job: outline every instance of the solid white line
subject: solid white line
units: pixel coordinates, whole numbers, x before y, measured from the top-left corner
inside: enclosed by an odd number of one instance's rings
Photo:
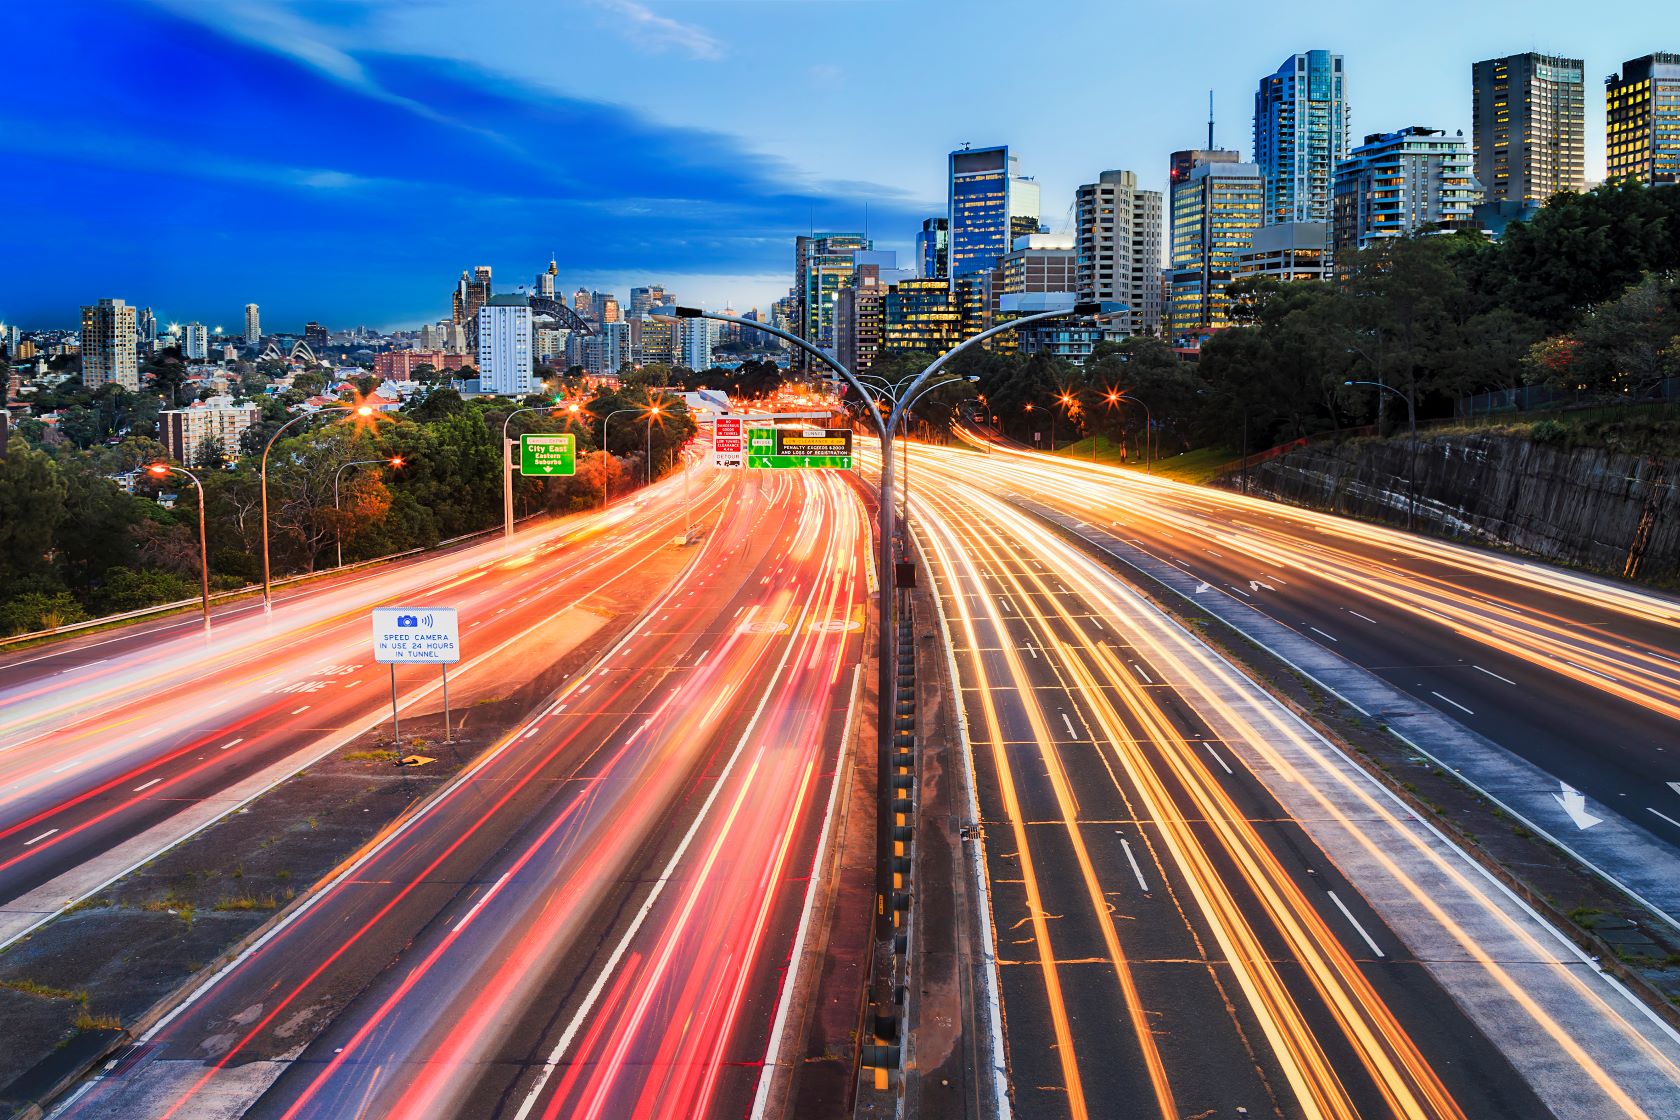
[[[227,750],[240,743],[245,741],[243,737],[239,737],[229,741],[220,747],[221,750]]]
[[[763,1062],[750,1120],[764,1120],[771,1086],[782,1046],[793,992],[803,965],[804,950],[817,892],[809,885],[790,958],[792,965],[786,973]],[[811,882],[815,882],[825,864],[839,791],[844,781],[844,762],[853,727],[863,665],[854,665],[854,680],[824,819],[812,865]]]
[[[1680,822],[1654,808],[1648,808],[1648,811],[1656,815],[1671,824],[1680,827]]]
[[[1478,671],[1512,685],[1518,683],[1473,663],[1472,667]]]
[[[1310,629],[1316,632],[1334,642],[1339,642],[1339,639],[1314,626],[1309,626]]]
[[[537,1077],[513,1120],[525,1120],[534,1108],[554,1070],[593,1009],[606,985],[666,887],[709,814],[710,809],[726,786],[781,678],[789,659],[798,643],[790,636],[780,661],[727,764],[713,784],[710,792],[640,908],[604,965],[545,1062],[538,1067]],[[809,605],[801,609],[794,631],[798,630],[809,613]]]
[[[1474,711],[1438,692],[1432,690],[1431,694],[1459,709],[1467,714],[1474,715]]]
[[[140,792],[160,783],[163,780],[160,778],[155,778],[133,789],[132,792]]]
[[[1218,753],[1214,749],[1212,745],[1208,743],[1203,743],[1208,752],[1214,759],[1225,771],[1229,775],[1233,774],[1232,769]]]
[[[1145,879],[1138,862],[1127,840],[1122,837],[1122,842],[1125,853],[1132,869],[1141,891],[1146,894],[1150,893],[1150,889]]]
[[[55,827],[25,842],[23,846],[27,847],[32,845],[51,836],[60,831],[60,829]]]
[[[1386,956],[1383,952],[1338,896],[1334,890],[1327,891],[1330,898],[1374,953],[1379,957]]]
[[[1373,624],[1379,624],[1376,620],[1359,612],[1348,609],[1348,612],[1356,617]]]

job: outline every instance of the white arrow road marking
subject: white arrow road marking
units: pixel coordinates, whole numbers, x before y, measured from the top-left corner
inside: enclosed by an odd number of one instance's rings
[[[1209,584],[1205,582],[1201,582],[1195,589],[1195,594],[1200,595],[1204,594],[1211,589]]]
[[[1275,591],[1275,588],[1265,582],[1256,580],[1249,580],[1249,586],[1251,591],[1256,591],[1263,589],[1270,591]]]
[[[1603,822],[1603,819],[1592,814],[1586,809],[1586,800],[1583,794],[1566,783],[1559,782],[1563,792],[1552,794],[1575,825],[1583,831]]]
[[[1680,782],[1668,782],[1667,785],[1678,794],[1680,794]]]

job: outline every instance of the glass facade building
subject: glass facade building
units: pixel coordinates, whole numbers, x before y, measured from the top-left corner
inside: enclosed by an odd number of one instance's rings
[[[916,239],[916,266],[920,278],[948,278],[948,255],[949,219],[945,217],[925,219]]]
[[[1393,133],[1371,135],[1337,167],[1334,189],[1333,247],[1338,256],[1381,240],[1404,236],[1427,228],[1460,229],[1471,227],[1472,211],[1480,201],[1480,192],[1471,172],[1472,157],[1462,135],[1449,136],[1444,131],[1413,126]]]
[[[1480,61],[1472,65],[1474,169],[1488,202],[1513,201],[1540,204],[1559,191],[1581,191],[1584,187],[1584,65],[1582,60],[1531,53]]]
[[[949,157],[946,275],[954,282],[962,276],[992,270],[1017,237],[1039,231],[1040,193],[1038,183],[1017,174],[1018,161],[1005,146],[987,148],[952,151]]]
[[[883,299],[880,349],[884,352],[923,350],[942,352],[962,341],[962,311],[950,285],[940,278],[919,278],[902,281],[892,286]]]
[[[1606,77],[1607,149],[1608,176],[1612,179],[1631,178],[1651,185],[1680,183],[1680,53],[1656,53],[1624,63],[1621,74]]]
[[[1237,272],[1241,255],[1250,249],[1253,236],[1261,226],[1265,192],[1258,166],[1235,161],[1235,152],[1209,152],[1210,160],[1187,160],[1181,176],[1176,154],[1171,190],[1172,251],[1168,317],[1171,336],[1181,339],[1205,329],[1227,326],[1225,290]]]
[[[834,306],[839,291],[850,284],[856,268],[856,253],[872,249],[872,242],[860,233],[824,233],[796,238],[795,293],[799,301],[797,335],[831,353],[835,347],[834,324]]]
[[[1265,185],[1264,224],[1329,221],[1332,208],[1332,184],[1336,165],[1348,155],[1350,114],[1345,95],[1343,60],[1340,55],[1318,50],[1295,54],[1260,82],[1255,99],[1253,151]]]

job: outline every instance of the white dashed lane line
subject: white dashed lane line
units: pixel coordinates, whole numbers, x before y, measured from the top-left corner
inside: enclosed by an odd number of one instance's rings
[[[1516,685],[1516,682],[1499,674],[1486,669],[1478,665],[1472,665],[1472,668],[1489,676],[1511,685]]]

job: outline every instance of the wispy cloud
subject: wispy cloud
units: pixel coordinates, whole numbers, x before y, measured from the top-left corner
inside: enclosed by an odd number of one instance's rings
[[[597,5],[628,21],[629,26],[622,29],[632,42],[645,45],[655,50],[676,49],[702,61],[719,61],[724,55],[722,43],[703,29],[658,14],[636,0],[594,0]]]

